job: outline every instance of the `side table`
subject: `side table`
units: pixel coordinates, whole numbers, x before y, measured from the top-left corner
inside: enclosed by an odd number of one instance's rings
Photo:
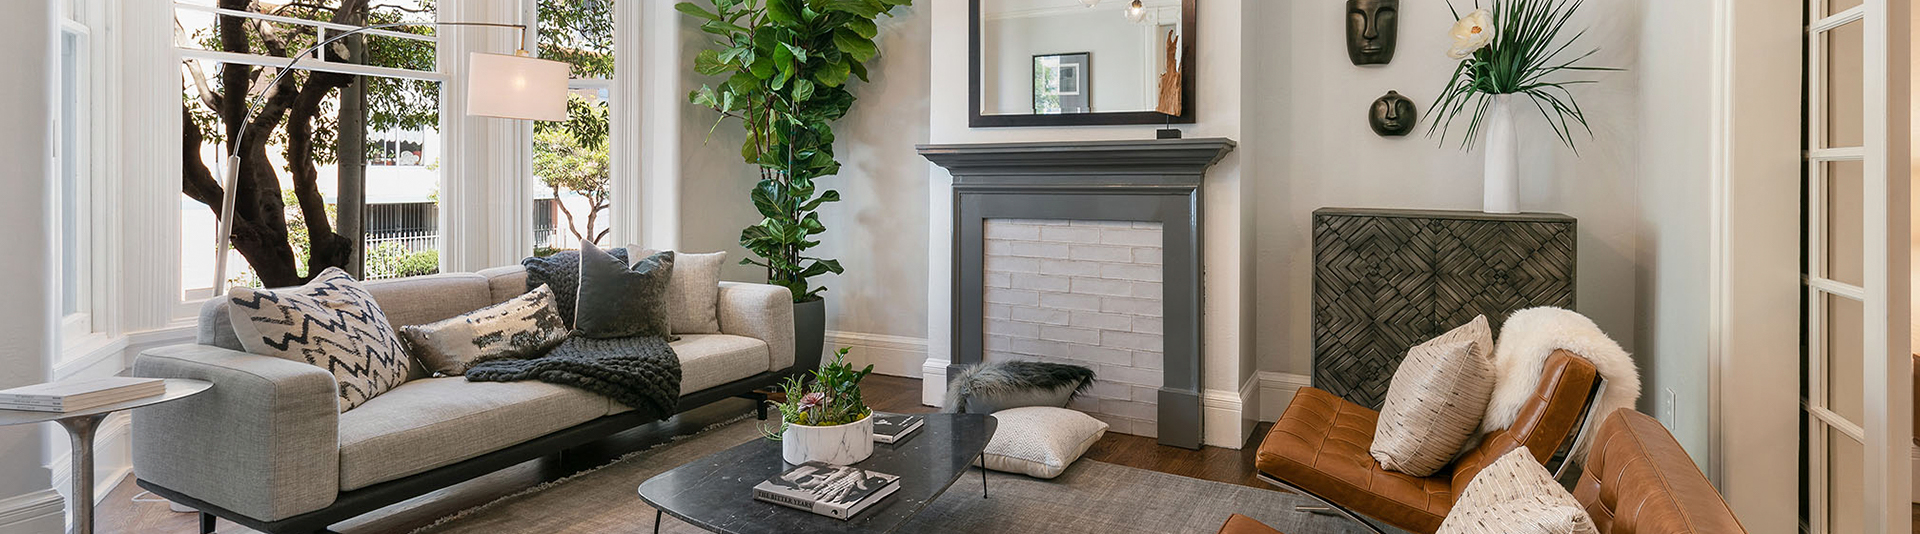
[[[43,412],[0,409],[0,426],[7,426],[49,422],[57,422],[68,432],[72,446],[72,492],[70,496],[73,526],[70,531],[79,534],[91,534],[93,530],[94,457],[93,452],[95,432],[102,421],[113,412],[135,409],[180,399],[206,391],[212,387],[212,382],[184,379],[165,379],[165,393],[71,412]]]

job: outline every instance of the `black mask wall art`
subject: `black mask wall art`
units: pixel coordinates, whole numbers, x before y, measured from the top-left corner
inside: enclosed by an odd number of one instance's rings
[[[1411,100],[1395,91],[1391,91],[1384,96],[1374,101],[1369,110],[1369,121],[1374,133],[1384,137],[1394,137],[1405,136],[1413,130],[1418,120],[1416,104]]]
[[[1397,41],[1397,13],[1399,0],[1347,0],[1347,47],[1351,61],[1356,65],[1377,65],[1390,63],[1394,55]]]

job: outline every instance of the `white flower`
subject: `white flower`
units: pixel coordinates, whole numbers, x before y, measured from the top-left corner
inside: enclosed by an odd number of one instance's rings
[[[1448,56],[1454,59],[1465,59],[1492,42],[1495,32],[1490,12],[1486,9],[1479,9],[1458,20],[1450,32],[1454,42],[1448,52]]]

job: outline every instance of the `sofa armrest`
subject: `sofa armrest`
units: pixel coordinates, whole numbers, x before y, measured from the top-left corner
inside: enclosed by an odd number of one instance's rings
[[[139,377],[195,379],[214,383],[210,390],[187,398],[133,411],[133,459],[136,472],[141,479],[260,521],[273,521],[331,506],[339,491],[338,412],[336,381],[329,370],[305,363],[235,351],[207,345],[177,345],[146,350],[135,359],[132,372]]]
[[[720,282],[718,316],[721,333],[750,337],[764,341],[769,347],[772,371],[780,371],[791,367],[795,360],[795,333],[792,294],[786,287],[772,285],[729,282]]]

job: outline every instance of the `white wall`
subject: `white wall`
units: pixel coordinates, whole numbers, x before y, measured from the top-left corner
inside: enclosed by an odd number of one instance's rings
[[[1713,15],[1711,3],[1642,0],[1644,26],[1640,39],[1640,159],[1636,169],[1639,181],[1638,262],[1635,329],[1643,376],[1641,410],[1662,419],[1700,465],[1706,466],[1709,440],[1710,374],[1709,364],[1711,264],[1710,162],[1712,131],[1712,93],[1705,90],[1681,90],[1711,87],[1713,34],[1698,29],[1712,27]],[[1673,391],[1674,407],[1663,406],[1665,391]]]
[[[15,126],[0,133],[0,159],[9,162],[5,181],[9,194],[0,196],[0,213],[7,213],[8,232],[0,233],[0,247],[17,251],[54,250],[50,208],[53,147],[44,127],[53,123],[54,46],[55,6],[51,0],[39,0],[11,4],[11,16],[0,22],[0,46],[10,52],[0,56],[0,69],[14,74],[16,81],[0,89],[0,120]],[[0,382],[0,390],[45,381],[55,349],[55,289],[52,283],[52,258],[39,254],[22,254],[10,261],[0,263],[0,277],[13,281],[0,289],[0,300],[8,303],[0,313]],[[42,464],[46,451],[41,433],[51,431],[43,425],[0,427],[0,533],[56,532],[63,527],[60,497],[51,492],[50,473]]]

